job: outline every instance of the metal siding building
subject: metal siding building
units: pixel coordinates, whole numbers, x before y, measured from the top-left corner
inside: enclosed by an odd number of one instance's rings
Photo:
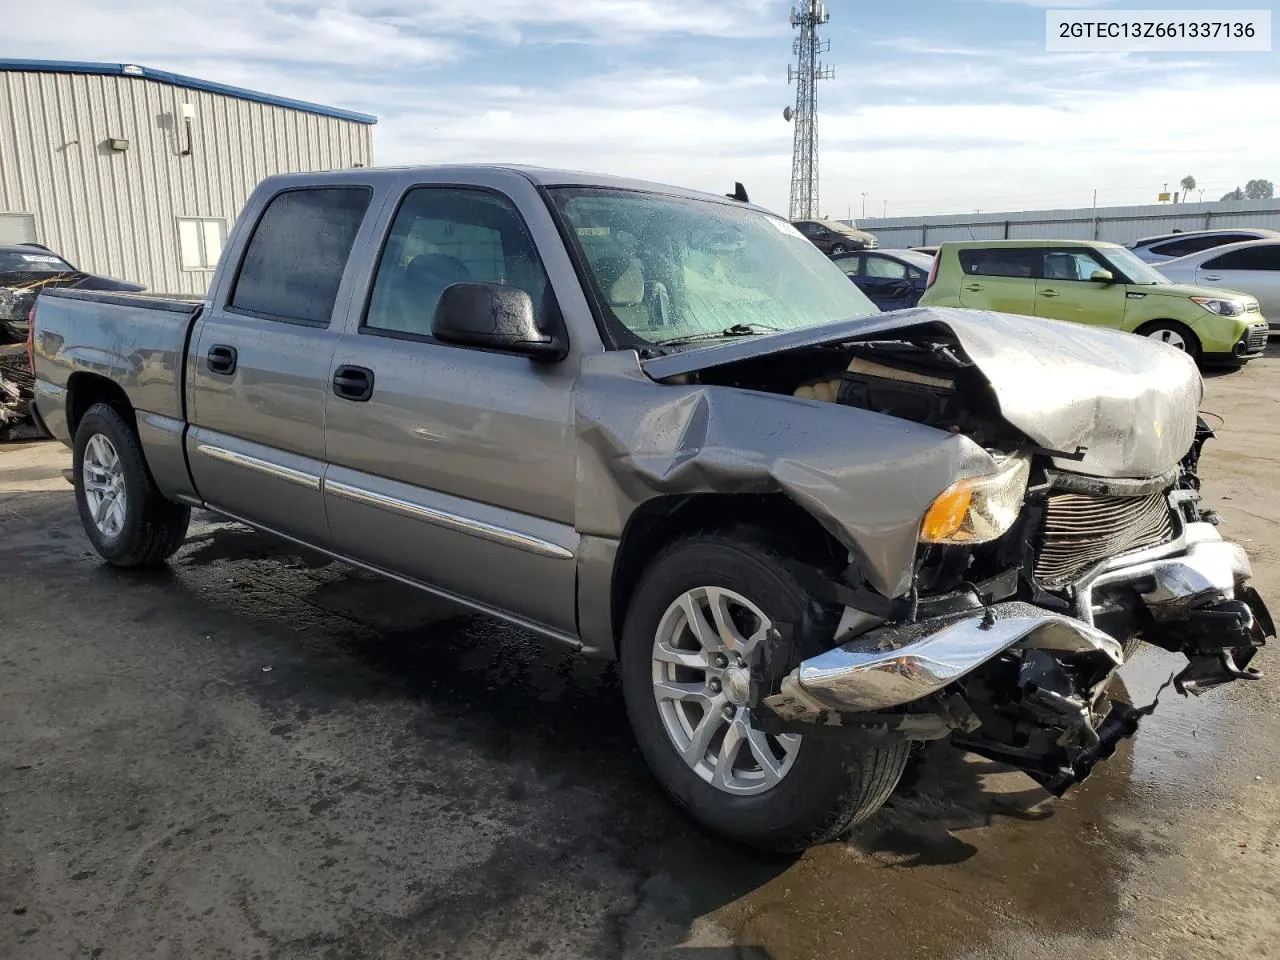
[[[1127,244],[1146,237],[1184,230],[1250,227],[1280,229],[1280,199],[1145,205],[982,214],[963,214],[926,217],[868,218],[857,220],[859,228],[875,234],[882,248],[897,248],[935,244],[946,241],[1006,239],[1092,239]]]
[[[152,292],[204,294],[216,254],[250,193],[262,178],[275,173],[371,166],[372,116],[276,97],[131,65],[0,60],[0,242],[36,239],[87,271],[142,283]]]

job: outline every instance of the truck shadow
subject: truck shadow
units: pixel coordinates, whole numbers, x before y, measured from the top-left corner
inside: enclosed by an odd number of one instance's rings
[[[388,928],[390,935],[439,950],[492,937],[514,910],[554,914],[566,901],[593,896],[602,887],[620,890],[599,925],[591,957],[631,956],[642,943],[666,956],[705,960],[898,955],[906,946],[932,957],[962,952],[988,941],[1016,915],[1047,933],[1107,933],[1118,916],[1119,885],[1143,842],[1114,830],[1107,813],[1128,794],[1128,747],[1067,801],[1053,803],[1024,776],[941,745],[928,748],[889,805],[846,838],[798,857],[767,857],[726,844],[695,827],[656,786],[631,738],[613,665],[583,660],[521,631],[230,524],[203,535],[174,558],[172,575],[150,582],[200,622],[218,623],[224,656],[238,663],[230,678],[272,716],[274,734],[290,740],[379,706],[407,711],[407,720],[389,732],[388,755],[367,757],[369,765],[393,768],[386,778],[370,775],[348,798],[318,793],[317,805],[364,801],[378,779],[391,779],[395,791],[444,800],[451,811],[505,826],[488,859],[423,892],[415,913]],[[889,926],[880,919],[886,903],[919,917],[919,923]],[[98,576],[115,580],[121,574],[99,567]]]

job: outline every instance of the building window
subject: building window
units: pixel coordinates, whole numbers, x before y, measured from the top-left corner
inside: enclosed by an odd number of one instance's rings
[[[178,218],[180,260],[182,269],[197,270],[212,270],[217,264],[226,238],[226,221],[221,218]]]

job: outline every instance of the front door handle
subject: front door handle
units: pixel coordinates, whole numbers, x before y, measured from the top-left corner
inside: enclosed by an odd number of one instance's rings
[[[222,344],[212,345],[207,354],[207,368],[212,373],[222,375],[230,375],[234,373],[237,366],[238,354],[234,347]]]
[[[984,287],[982,284],[972,283],[965,286],[966,290],[974,292],[978,292],[983,291]]]
[[[1206,274],[1202,276],[1204,280],[1213,281],[1220,281],[1222,276],[1218,275],[1212,275]]]
[[[1061,294],[1053,290],[1045,290],[1040,293],[1040,296],[1052,298],[1057,297]]]
[[[341,365],[335,371],[332,384],[334,394],[340,398],[355,402],[366,402],[372,397],[374,384],[374,372],[367,368],[350,365]]]

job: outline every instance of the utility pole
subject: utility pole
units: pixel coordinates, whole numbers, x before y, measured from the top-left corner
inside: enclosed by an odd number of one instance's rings
[[[865,220],[866,214],[866,200],[869,194],[865,190],[862,194],[862,208],[861,217]]]
[[[829,41],[819,40],[818,27],[830,21],[824,0],[804,0],[801,8],[792,7],[790,23],[798,32],[793,44],[793,52],[797,58],[795,70],[788,64],[788,85],[794,77],[798,86],[794,111],[789,108],[784,112],[785,119],[794,120],[793,159],[790,204],[790,220],[816,219],[819,209],[818,138],[815,88],[817,80],[833,78],[834,71],[819,63],[819,55],[829,50]]]
[[[1097,191],[1095,187],[1093,194],[1092,210],[1093,238],[1095,241],[1099,239],[1099,226],[1097,212]]]
[[[888,202],[887,199],[883,201],[883,209],[882,218],[887,218],[887,204]]]

